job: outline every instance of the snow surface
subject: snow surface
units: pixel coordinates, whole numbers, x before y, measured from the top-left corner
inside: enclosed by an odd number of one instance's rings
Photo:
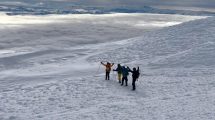
[[[215,83],[214,79],[215,75],[215,54],[215,36],[214,32],[215,28],[215,17],[202,17],[174,15],[127,14],[99,15],[37,16],[6,16],[2,13],[0,17],[5,19],[5,21],[0,21],[1,26],[0,31],[0,98],[0,120],[57,120],[61,119],[66,120],[125,120],[129,119],[136,120],[211,120],[215,119]],[[140,66],[141,70],[141,76],[138,82],[136,91],[131,91],[131,79],[129,76],[129,86],[127,87],[118,85],[116,78],[116,73],[111,73],[111,81],[104,81],[104,69],[99,63],[99,61],[109,61],[117,63],[122,63],[131,67]]]

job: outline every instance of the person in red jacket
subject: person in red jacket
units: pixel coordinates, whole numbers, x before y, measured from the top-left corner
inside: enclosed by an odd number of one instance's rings
[[[111,68],[114,64],[115,63],[110,64],[112,63],[107,62],[107,64],[104,64],[102,61],[101,64],[106,67],[106,73],[105,77],[106,75],[105,79],[108,80],[110,80],[110,74]]]

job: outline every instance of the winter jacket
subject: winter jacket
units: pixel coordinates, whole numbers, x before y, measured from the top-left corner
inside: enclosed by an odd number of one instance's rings
[[[117,71],[119,73],[117,74],[122,74],[122,67],[118,67],[114,70],[112,71]]]
[[[115,64],[111,63],[113,64],[108,64],[100,63],[106,67],[106,72],[110,72],[111,71],[111,67]]]
[[[129,69],[124,67],[123,65],[122,70],[123,77],[127,77],[129,74]]]
[[[132,75],[133,78],[138,78],[140,74],[139,70],[139,66],[138,69],[136,71],[132,71],[129,67],[128,69],[130,70],[128,71],[132,73]]]

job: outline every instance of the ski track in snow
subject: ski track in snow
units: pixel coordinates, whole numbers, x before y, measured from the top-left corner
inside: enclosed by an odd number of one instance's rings
[[[125,120],[129,119],[136,120],[210,120],[215,119],[215,103],[214,60],[214,37],[213,32],[215,28],[214,23],[214,18],[206,18],[208,19],[194,21],[144,34],[144,36],[123,40],[122,41],[83,45],[71,47],[53,48],[54,47],[47,48],[43,46],[36,46],[35,49],[31,48],[13,48],[6,50],[0,52],[0,64],[2,71],[0,72],[1,78],[0,83],[0,120],[57,120],[61,119],[66,120],[112,120],[110,119]],[[131,79],[129,76],[129,87],[120,86],[115,77],[117,73],[111,73],[111,81],[104,80],[103,65],[99,69],[98,61],[108,61],[119,63],[124,63],[131,66],[141,65],[141,77],[137,83],[137,91],[131,91]],[[200,31],[205,27],[209,27],[205,32]],[[184,39],[190,40],[185,42]],[[201,60],[202,56],[205,61]],[[183,39],[184,43],[180,43]],[[201,36],[198,35],[202,32]]]

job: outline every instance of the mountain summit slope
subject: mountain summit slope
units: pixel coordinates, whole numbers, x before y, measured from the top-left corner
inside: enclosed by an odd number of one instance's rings
[[[107,53],[109,55],[103,56],[104,60],[109,58],[106,56],[112,56],[113,61],[118,61],[124,63],[124,62],[131,63],[135,63],[134,61],[138,60],[138,64],[144,64],[143,68],[160,69],[187,69],[191,70],[192,68],[201,69],[206,68],[210,69],[214,68],[215,64],[215,55],[213,54],[215,51],[215,34],[213,33],[215,30],[215,17],[210,17],[208,18],[189,22],[179,25],[162,29],[148,34],[143,34],[145,35],[137,38],[131,39],[129,40],[134,41],[132,44]],[[116,54],[120,53],[120,55]]]
[[[123,119],[138,120],[215,120],[215,84],[214,79],[215,75],[214,70],[215,49],[214,45],[215,17],[210,18],[204,19],[189,22],[175,26],[162,29],[152,32],[147,32],[142,36],[125,40],[94,44],[88,44],[84,46],[78,46],[67,48],[60,46],[57,50],[55,45],[50,46],[50,50],[44,50],[37,48],[41,51],[35,51],[27,49],[21,49],[21,53],[17,53],[13,51],[2,51],[1,61],[6,66],[1,66],[0,103],[0,120],[119,120]],[[137,91],[131,91],[131,79],[129,76],[129,82],[128,86],[121,86],[116,79],[116,74],[111,72],[111,81],[104,80],[104,74],[105,68],[99,67],[100,61],[110,61],[116,63],[121,63],[131,67],[140,66],[141,72],[140,78],[137,82]],[[49,36],[41,40],[50,40]],[[22,82],[30,83],[23,86]]]

